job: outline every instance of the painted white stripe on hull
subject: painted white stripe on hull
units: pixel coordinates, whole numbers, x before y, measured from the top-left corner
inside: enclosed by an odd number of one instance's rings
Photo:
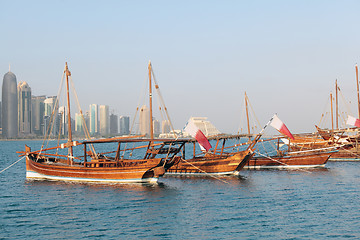
[[[186,172],[188,173],[178,172],[166,172],[165,175],[180,176],[185,176],[183,175],[190,176],[200,176],[217,175],[239,175],[239,172],[237,171],[229,171],[231,172],[226,172],[210,173],[192,173]]]
[[[331,158],[327,161],[360,161],[360,158]]]
[[[288,169],[305,168],[318,168],[325,167],[325,164],[321,164],[323,165],[290,165],[284,166],[286,165],[272,166],[244,166],[243,170],[244,169],[277,169]]]
[[[83,178],[63,177],[46,175],[40,174],[36,172],[32,171],[27,171],[26,174],[26,178],[39,179],[44,179],[62,181],[66,181],[87,182],[98,182],[119,183],[136,183],[134,182],[141,183],[156,183],[158,180],[158,178],[135,179],[105,179],[87,178]]]
[[[58,169],[46,169],[46,171],[60,173],[64,173],[79,174],[83,174],[84,172],[85,171],[68,170],[63,171]],[[140,173],[145,171],[132,171],[130,172],[120,172],[121,174],[136,173]],[[37,165],[32,165],[32,169],[33,168],[40,170],[43,170],[44,168],[36,166]],[[93,174],[103,174],[105,173],[101,171],[95,172],[97,171],[94,171],[90,173]],[[119,174],[119,172],[112,172],[108,171],[110,172],[104,172],[107,174]]]

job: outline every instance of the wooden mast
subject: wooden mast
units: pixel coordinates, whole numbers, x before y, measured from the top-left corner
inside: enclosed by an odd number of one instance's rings
[[[248,100],[246,92],[245,93],[245,104],[246,110],[247,124],[249,139],[250,137],[250,125],[249,121],[248,106]]]
[[[336,110],[336,114],[335,112],[336,116],[335,115],[336,122],[336,129],[340,128],[338,126],[338,89],[337,80],[336,78],[335,85],[335,94],[336,100],[335,98]]]
[[[153,121],[152,104],[152,90],[151,73],[152,69],[151,62],[150,60],[148,65],[149,75],[149,103],[150,107],[149,105],[150,111],[150,138],[152,139],[154,138],[153,127]]]
[[[356,80],[357,90],[358,106],[358,119],[360,119],[360,100],[359,91],[359,87],[358,72],[358,67],[356,63],[355,67],[356,71]]]
[[[67,103],[68,121],[68,138],[69,152],[69,156],[73,157],[72,140],[72,136],[71,123],[70,106],[69,88],[69,81],[68,77],[71,76],[71,73],[68,68],[67,62],[66,61],[65,71],[66,77],[67,95]],[[71,165],[73,162],[72,157],[70,160]]]
[[[334,127],[333,116],[333,100],[332,93],[330,93],[330,97],[331,107],[331,118],[332,132],[334,131]]]

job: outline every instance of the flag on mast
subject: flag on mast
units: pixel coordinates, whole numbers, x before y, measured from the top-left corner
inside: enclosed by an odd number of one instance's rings
[[[360,127],[360,120],[356,118],[349,115],[348,114],[348,118],[346,124],[348,125],[357,126],[355,127]]]
[[[292,139],[294,139],[293,135],[291,133],[283,122],[278,118],[276,114],[273,117],[273,118],[270,125],[276,129],[281,133],[287,136]]]
[[[211,147],[211,145],[206,137],[203,133],[195,124],[192,120],[189,120],[186,125],[184,129],[184,130],[197,140],[200,146],[201,147],[205,149],[207,152]]]

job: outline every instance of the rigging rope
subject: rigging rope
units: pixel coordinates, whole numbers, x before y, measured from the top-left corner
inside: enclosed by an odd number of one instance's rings
[[[267,156],[263,154],[262,154],[259,152],[254,152],[262,156],[271,160],[279,163],[286,166],[290,166],[289,165],[277,160],[270,157],[271,156]],[[312,172],[299,168],[298,169],[298,170],[310,173]]]
[[[226,181],[217,177],[213,174],[208,173],[197,167],[189,162],[182,158],[180,159],[184,161],[187,163],[200,171],[206,174],[207,175],[208,175],[213,178],[223,182],[227,184],[228,184],[230,183]]]
[[[23,157],[19,159],[13,163],[9,166],[2,170],[0,172],[1,173],[13,166],[24,158],[26,156],[23,156]]]

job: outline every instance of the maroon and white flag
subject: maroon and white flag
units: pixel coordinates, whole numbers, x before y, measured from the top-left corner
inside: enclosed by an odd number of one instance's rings
[[[202,147],[208,151],[211,147],[211,145],[206,137],[200,129],[196,126],[194,122],[190,120],[191,121],[188,121],[184,129],[184,130],[197,140],[200,146],[201,147]]]
[[[283,122],[278,118],[276,114],[273,117],[273,118],[270,125],[276,129],[281,133],[287,136],[292,139],[294,139],[293,135],[291,133]]]
[[[357,126],[355,127],[360,127],[360,120],[356,118],[349,115],[348,114],[348,118],[346,124],[348,125]]]

